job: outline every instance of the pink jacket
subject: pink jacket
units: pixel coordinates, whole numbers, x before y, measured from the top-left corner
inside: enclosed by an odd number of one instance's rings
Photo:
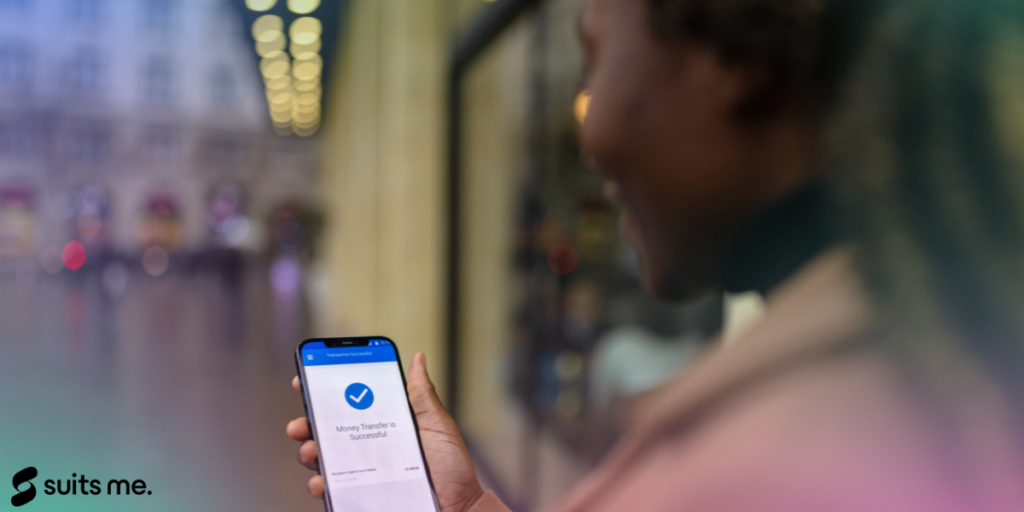
[[[630,430],[600,466],[551,512],[669,511],[862,512],[1024,512],[1024,472],[1020,444],[1013,437],[1001,396],[982,374],[966,363],[950,371],[950,384],[940,398],[939,386],[926,386],[872,341],[870,307],[854,275],[848,254],[837,249],[817,259],[769,296],[765,317],[733,343],[716,348],[642,404]],[[469,512],[503,512],[509,510],[489,491],[468,508]]]

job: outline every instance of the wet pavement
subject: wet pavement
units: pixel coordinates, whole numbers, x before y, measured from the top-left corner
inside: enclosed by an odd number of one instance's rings
[[[284,436],[285,422],[302,414],[301,398],[288,385],[294,373],[292,351],[302,335],[303,306],[296,290],[272,286],[269,265],[251,264],[238,281],[207,272],[152,277],[133,269],[104,285],[103,274],[5,276],[0,285],[0,477],[7,483],[20,469],[34,465],[40,475],[33,481],[38,495],[24,510],[129,511],[320,511],[323,504],[305,495],[305,482],[311,473],[295,463],[295,444]],[[60,480],[65,484],[73,475],[102,481],[102,495],[44,495],[44,480]],[[109,479],[145,480],[147,494],[106,496]],[[8,487],[2,496],[5,503],[14,491]]]

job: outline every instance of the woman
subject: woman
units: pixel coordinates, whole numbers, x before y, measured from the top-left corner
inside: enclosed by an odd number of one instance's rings
[[[689,301],[719,286],[731,291],[759,290],[767,296],[766,317],[727,347],[715,347],[640,407],[628,433],[597,470],[555,510],[1001,511],[1024,510],[1024,448],[1020,443],[1024,364],[1024,233],[1019,195],[1024,189],[1024,15],[1020,1],[981,0],[589,0],[581,17],[587,84],[594,97],[581,137],[595,167],[609,178],[608,193],[624,205],[623,234],[642,257],[645,286],[660,299]],[[410,365],[409,388],[440,504],[445,512],[506,510],[494,495],[481,489],[455,423],[442,408],[429,381],[422,353]],[[300,442],[299,461],[315,469],[316,448],[303,418],[289,423],[288,434]],[[312,495],[322,496],[323,480],[315,475],[308,486]]]

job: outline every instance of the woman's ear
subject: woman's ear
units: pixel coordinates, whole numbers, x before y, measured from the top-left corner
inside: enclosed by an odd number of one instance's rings
[[[771,107],[773,96],[782,92],[773,90],[772,81],[772,72],[763,66],[734,64],[730,65],[722,64],[719,79],[720,85],[718,96],[718,100],[723,111],[739,119],[750,119],[759,117],[766,113]]]
[[[768,82],[767,72],[759,70],[755,67],[725,62],[716,51],[704,46],[690,46],[680,57],[686,64],[686,74],[699,84],[699,96],[710,102],[713,109],[725,115],[731,116],[746,109],[759,96]]]
[[[737,118],[755,118],[766,113],[784,92],[775,89],[776,76],[767,66],[748,63],[729,62],[722,58],[718,52],[708,47],[690,45],[680,57],[686,64],[686,72],[701,85],[701,97],[712,103],[711,107],[724,115]]]

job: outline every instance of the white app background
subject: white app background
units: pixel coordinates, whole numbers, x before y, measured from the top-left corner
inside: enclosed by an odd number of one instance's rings
[[[320,454],[326,472],[325,477],[335,511],[412,512],[436,512],[405,392],[399,366],[396,362],[367,363],[306,366],[305,370],[311,414],[316,425]],[[373,404],[365,410],[359,410],[349,405],[345,397],[346,388],[353,383],[363,383],[373,392]]]

